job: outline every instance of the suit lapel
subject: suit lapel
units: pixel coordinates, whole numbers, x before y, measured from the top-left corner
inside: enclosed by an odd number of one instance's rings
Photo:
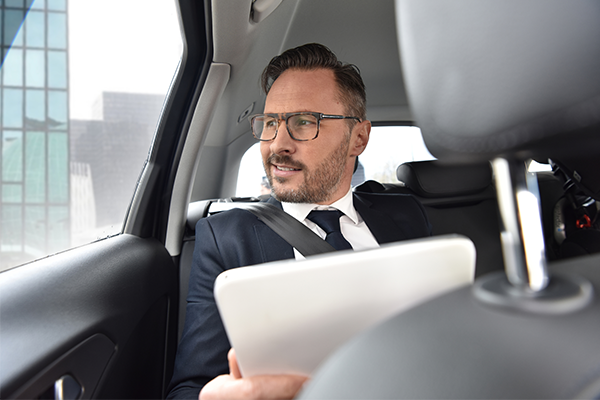
[[[406,238],[401,227],[399,227],[389,215],[374,208],[372,202],[364,197],[360,197],[354,194],[354,206],[379,244],[383,244],[403,240]]]
[[[271,196],[265,201],[268,203],[276,206],[281,209],[283,209],[282,206],[282,204],[277,200],[273,197]]]

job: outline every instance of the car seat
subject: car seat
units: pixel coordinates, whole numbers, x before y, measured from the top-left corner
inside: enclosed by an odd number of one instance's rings
[[[387,183],[381,184],[370,180],[355,189],[359,191],[377,193],[402,193],[414,196],[421,202],[425,209],[432,227],[432,234],[436,236],[450,234],[459,234],[468,237],[475,245],[477,254],[476,269],[476,277],[494,271],[502,270],[504,266],[499,233],[498,207],[490,162],[482,162],[471,164],[449,165],[438,160],[409,162],[403,163],[397,169],[398,184]]]
[[[547,262],[544,256],[544,240],[537,198],[537,179],[527,172],[526,159],[564,160],[594,158],[600,145],[600,80],[596,79],[600,68],[600,8],[595,0],[510,2],[490,0],[396,0],[396,14],[402,66],[411,109],[432,155],[445,162],[458,163],[493,160],[500,214],[505,271],[480,276],[472,287],[460,289],[400,314],[348,342],[321,367],[299,397],[309,399],[339,398],[600,398],[600,390],[600,254]]]

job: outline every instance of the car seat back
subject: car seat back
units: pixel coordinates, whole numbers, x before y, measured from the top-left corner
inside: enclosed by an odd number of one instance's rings
[[[486,162],[467,165],[446,165],[439,161],[424,161],[401,164],[397,170],[397,177],[424,205],[431,223],[434,236],[452,233],[461,234],[471,239],[475,245],[477,250],[476,277],[490,272],[503,270],[504,266],[499,232],[500,232],[497,200],[490,163]]]
[[[565,1],[425,0],[396,0],[396,15],[403,73],[411,108],[430,152],[441,160],[458,163],[492,160],[500,211],[506,273],[488,274],[477,279],[474,286],[450,293],[393,318],[348,343],[313,376],[301,398],[599,398],[600,320],[600,257],[596,255],[558,261],[546,269],[543,258],[543,237],[535,193],[537,185],[524,166],[527,159],[564,159],[572,156],[593,157],[600,145],[600,80],[596,79],[600,68],[600,9],[596,0]]]
[[[409,162],[400,165],[397,169],[397,177],[399,184],[380,184],[370,180],[355,190],[388,193],[403,193],[413,195],[423,204],[431,224],[433,235],[460,234],[470,238],[474,243],[477,251],[476,276],[480,276],[490,272],[504,269],[499,232],[498,208],[491,167],[488,162],[460,165],[448,165],[436,160]]]

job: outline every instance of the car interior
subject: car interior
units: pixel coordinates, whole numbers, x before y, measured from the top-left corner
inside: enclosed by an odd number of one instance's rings
[[[418,126],[435,160],[398,163],[395,182],[368,181],[355,189],[376,193],[404,193],[418,198],[426,209],[435,236],[457,233],[473,241],[477,254],[474,285],[454,291],[400,314],[353,339],[331,356],[300,394],[300,398],[596,398],[600,395],[599,319],[600,257],[599,205],[600,185],[597,162],[600,84],[596,77],[600,64],[598,6],[595,0],[502,2],[485,0],[176,0],[185,50],[164,103],[146,164],[140,176],[120,234],[0,272],[0,385],[2,398],[164,398],[172,374],[177,344],[183,327],[189,273],[196,235],[193,229],[201,218],[259,201],[259,197],[235,197],[242,155],[255,143],[247,116],[262,112],[265,99],[258,82],[262,70],[273,57],[290,48],[314,41],[328,46],[343,61],[358,65],[367,89],[367,114],[374,126]],[[527,171],[532,160],[550,166],[542,172]]]

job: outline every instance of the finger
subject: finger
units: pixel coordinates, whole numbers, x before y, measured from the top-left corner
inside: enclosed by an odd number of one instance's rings
[[[230,374],[233,378],[238,379],[242,378],[242,377],[237,360],[236,354],[235,353],[235,349],[231,348],[228,353],[228,360],[229,364]]]
[[[309,377],[298,375],[265,375],[239,379],[235,379],[230,375],[222,375],[217,377],[205,385],[200,393],[199,400],[217,400],[221,399],[234,400],[257,400],[290,399],[294,398],[307,380]]]
[[[295,397],[309,377],[301,375],[264,375],[247,378],[247,379],[251,384],[253,398],[269,400],[273,399],[291,399]]]
[[[205,385],[201,390],[199,394],[199,400],[215,400],[227,398],[228,394],[231,399],[232,398],[229,394],[231,389],[227,389],[230,387],[231,383],[235,381],[230,375],[221,375],[216,377]]]

